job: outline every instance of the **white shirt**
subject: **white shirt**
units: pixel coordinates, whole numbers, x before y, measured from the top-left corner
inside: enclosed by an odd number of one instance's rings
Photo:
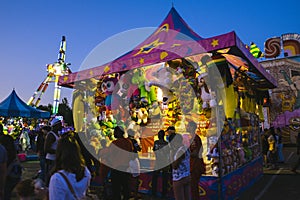
[[[52,131],[51,131],[47,134],[51,134],[55,137],[56,141],[51,145],[51,148],[56,150],[59,138],[59,136]],[[46,155],[46,159],[51,160],[56,160],[56,154],[52,154],[48,153]]]
[[[51,176],[51,177],[49,185],[49,200],[60,200],[64,199],[69,200],[75,200],[75,199],[66,182],[62,176],[57,172]],[[84,197],[89,186],[90,185],[91,175],[88,169],[86,167],[85,169],[85,174],[83,178],[83,179],[78,182],[76,180],[76,175],[72,173],[68,172],[64,170],[60,170],[60,172],[62,172],[66,175],[74,190],[78,199]]]

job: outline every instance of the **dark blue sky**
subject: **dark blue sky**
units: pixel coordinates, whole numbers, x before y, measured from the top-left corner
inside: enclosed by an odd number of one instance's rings
[[[0,0],[0,65],[1,69],[0,78],[1,89],[0,94],[0,101],[7,97],[14,87],[21,99],[27,101],[47,75],[46,64],[56,62],[61,37],[65,35],[67,39],[67,46],[66,61],[71,63],[71,71],[78,71],[85,59],[94,48],[102,42],[115,35],[133,29],[158,26],[168,13],[173,3],[176,9],[193,30],[204,38],[235,31],[246,45],[253,41],[263,50],[265,39],[287,33],[300,33],[300,23],[299,0],[287,0],[283,1],[273,0],[266,1],[260,0],[245,1],[235,0],[226,1],[174,0],[151,0],[147,1],[137,0],[113,0],[109,1],[91,0],[44,0]],[[41,104],[52,103],[54,87],[52,83],[42,98]],[[71,89],[63,88],[61,98],[66,97],[71,100]],[[114,51],[114,48],[109,48],[105,51]],[[143,39],[136,36],[138,42]],[[131,41],[125,41],[126,45],[135,39]]]

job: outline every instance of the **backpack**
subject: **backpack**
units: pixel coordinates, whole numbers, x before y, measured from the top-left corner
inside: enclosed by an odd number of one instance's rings
[[[21,179],[22,175],[22,171],[23,169],[19,160],[17,158],[13,160],[7,167],[7,177],[18,179]]]

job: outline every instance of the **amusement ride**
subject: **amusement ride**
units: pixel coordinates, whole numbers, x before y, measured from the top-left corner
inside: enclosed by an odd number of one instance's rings
[[[41,100],[42,95],[43,95],[48,87],[49,83],[54,82],[55,86],[54,90],[53,103],[53,107],[52,111],[53,115],[58,113],[58,109],[60,97],[61,88],[58,84],[59,77],[64,75],[68,75],[71,71],[69,67],[70,63],[66,63],[65,61],[66,45],[66,37],[62,35],[62,39],[60,45],[58,57],[58,61],[54,63],[50,64],[47,64],[47,70],[48,74],[44,80],[39,86],[27,103],[29,105],[35,107],[37,107]]]

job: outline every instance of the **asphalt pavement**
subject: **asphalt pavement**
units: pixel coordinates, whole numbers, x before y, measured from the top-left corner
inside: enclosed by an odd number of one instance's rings
[[[253,186],[246,190],[237,200],[300,200],[300,174],[296,174],[291,171],[292,166],[297,162],[298,156],[296,153],[296,146],[287,145],[283,147],[283,151],[285,162],[278,164],[278,169],[272,170],[268,168],[264,168],[264,173],[260,180],[256,182]],[[298,173],[300,173],[300,169],[298,169]]]

